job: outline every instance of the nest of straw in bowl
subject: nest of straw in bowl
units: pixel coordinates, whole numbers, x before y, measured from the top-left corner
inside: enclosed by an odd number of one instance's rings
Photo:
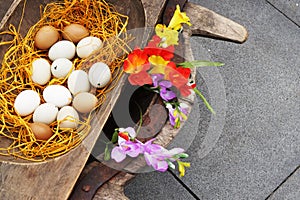
[[[113,6],[102,0],[64,0],[66,1],[50,3],[46,5],[42,13],[41,19],[33,26],[29,30],[25,37],[21,36],[14,26],[10,25],[8,30],[1,34],[9,34],[13,36],[13,40],[4,42],[2,44],[11,44],[4,56],[0,73],[0,139],[6,138],[12,142],[8,147],[0,147],[0,155],[5,155],[17,157],[32,161],[42,161],[48,158],[56,157],[61,155],[80,144],[90,130],[90,123],[96,110],[102,105],[106,98],[106,94],[111,91],[118,81],[122,74],[122,64],[127,54],[126,33],[122,40],[119,35],[126,32],[126,26],[129,18],[117,12]],[[66,85],[66,81],[68,77],[61,79],[52,78],[50,82],[43,86],[33,83],[31,79],[31,65],[33,60],[37,58],[47,58],[49,51],[39,50],[34,46],[34,37],[37,31],[42,27],[46,25],[50,25],[61,31],[63,27],[72,23],[81,24],[89,30],[91,36],[99,37],[104,43],[100,51],[85,59],[75,58],[72,61],[75,69],[85,69],[95,62],[104,62],[109,66],[112,73],[112,78],[110,84],[104,88],[99,89],[95,89],[95,94],[98,99],[98,103],[93,112],[80,116],[79,125],[77,129],[62,130],[57,129],[58,122],[54,122],[49,125],[54,135],[46,141],[37,140],[30,129],[29,125],[32,121],[32,114],[24,117],[19,116],[14,109],[14,101],[17,95],[21,92],[28,89],[36,91],[40,94],[47,85],[57,84]]]

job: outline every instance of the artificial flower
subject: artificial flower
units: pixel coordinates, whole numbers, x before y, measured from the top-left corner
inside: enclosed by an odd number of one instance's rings
[[[152,74],[164,74],[165,70],[165,68],[169,62],[169,61],[164,60],[161,56],[159,56],[153,55],[149,57],[149,61],[153,67],[150,71],[149,73]]]
[[[142,154],[142,149],[140,144],[135,142],[133,142],[129,140],[130,141],[124,141],[119,144],[119,146],[115,146],[112,150],[111,154],[111,158],[115,160],[117,162],[121,162],[126,158],[126,154],[127,155],[131,157],[137,157],[141,152]]]
[[[180,173],[179,176],[182,177],[185,175],[185,169],[186,167],[190,167],[190,163],[186,162],[183,162],[178,160],[177,162],[178,164],[178,169]]]
[[[186,120],[187,119],[188,107],[185,103],[180,103],[180,104],[173,107],[173,105],[169,103],[167,103],[166,106],[169,112],[169,119],[170,123],[174,128],[178,128],[180,127],[180,123]]]
[[[153,85],[154,87],[158,87],[159,85],[159,81],[163,80],[164,76],[163,74],[152,74],[151,76],[153,81]]]
[[[141,49],[137,48],[130,53],[127,58],[124,62],[123,68],[126,73],[139,73],[139,72],[148,70],[150,67],[151,66],[147,64],[148,60],[148,58],[147,54],[143,51]]]
[[[160,24],[157,24],[155,28],[156,35],[160,37],[161,38],[163,42],[160,44],[164,47],[170,46],[173,45],[178,45],[178,41],[179,39],[177,30],[173,30],[169,28],[164,25]]]
[[[127,127],[129,128],[119,128],[118,139],[118,144],[121,144],[123,142],[131,140],[129,139],[133,140],[136,136],[137,135],[135,131],[132,127]]]
[[[142,86],[146,84],[152,84],[152,79],[150,75],[145,71],[140,71],[142,72],[131,74],[129,75],[128,80],[129,81],[131,85],[137,85]]]
[[[190,69],[186,70],[186,68],[174,67],[174,63],[173,65],[169,64],[169,65],[165,67],[165,79],[170,81],[180,92],[182,96],[187,96],[191,94],[191,89],[193,89],[192,87],[188,85],[189,79]]]
[[[172,29],[177,31],[181,29],[182,25],[182,24],[186,24],[190,26],[191,26],[190,20],[188,16],[187,16],[185,12],[181,12],[180,10],[180,6],[178,5],[177,4],[176,9],[172,18],[169,23],[168,28]]]
[[[156,55],[156,56],[160,56],[165,60],[169,60],[173,58],[174,56],[174,51],[175,49],[173,45],[169,46],[165,48],[162,48],[160,45],[162,40],[161,39],[161,38],[156,35],[154,35],[152,39],[152,40],[149,41],[147,46],[144,48],[144,52],[149,56]]]
[[[154,87],[159,89],[159,91],[160,95],[163,100],[168,101],[173,99],[177,96],[176,95],[172,90],[169,89],[173,86],[172,85],[170,81],[163,80],[164,75],[162,74],[154,74],[151,76],[153,81],[153,85]]]
[[[168,150],[159,145],[155,144],[152,143],[154,139],[152,139],[144,144],[144,155],[147,165],[152,166],[155,170],[163,172],[167,170],[169,165],[168,162],[169,161],[174,160],[173,157],[183,152],[184,150],[180,148],[175,148],[171,150]]]
[[[182,85],[177,89],[179,90],[181,95],[185,97],[189,96],[192,92],[193,87],[189,85],[184,84]]]
[[[169,89],[173,86],[172,85],[170,81],[164,81],[166,80],[162,81],[159,83],[160,89],[160,96],[161,96],[163,100],[168,101],[173,99],[177,96],[176,95],[172,90]]]

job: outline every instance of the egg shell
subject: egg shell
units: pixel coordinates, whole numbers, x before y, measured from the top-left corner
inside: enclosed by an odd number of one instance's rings
[[[51,65],[51,72],[54,77],[59,78],[65,78],[72,69],[73,71],[73,65],[71,61],[69,59],[65,58],[59,58],[55,60],[54,61]]]
[[[53,104],[59,108],[70,104],[72,100],[72,96],[70,92],[66,87],[59,85],[50,85],[46,87],[43,92],[43,97],[46,102],[49,103]]]
[[[60,109],[57,116],[57,120],[60,121],[59,127],[62,128],[73,128],[73,129],[77,127],[79,119],[79,116],[76,110],[71,106],[64,106],[64,107]]]
[[[48,55],[49,59],[53,61],[59,58],[66,58],[70,60],[74,57],[76,52],[76,48],[73,42],[66,40],[61,40],[63,41],[59,41],[52,46],[51,47],[49,50]]]
[[[94,109],[97,104],[98,100],[96,96],[92,94],[87,92],[83,92],[76,95],[73,100],[73,104],[72,104],[75,109],[81,113],[88,113]]]
[[[68,78],[67,82],[68,86],[69,89],[72,94],[75,95],[82,92],[88,92],[90,89],[90,85],[87,73],[85,71],[81,70],[76,70],[72,72]]]
[[[77,45],[76,50],[78,57],[82,58],[86,58],[90,56],[94,51],[99,50],[102,46],[102,40],[96,37],[90,36],[88,37],[86,37],[79,41],[79,43]]]
[[[102,62],[97,62],[96,64],[95,62],[89,70],[88,77],[89,75],[89,80],[92,85],[97,88],[101,88],[106,86],[109,82],[111,78],[111,72],[107,64],[106,64]]]
[[[89,34],[89,30],[82,25],[78,24],[71,24],[63,28],[62,35],[64,39],[69,40],[75,43],[79,42],[82,39],[88,36]]]
[[[58,108],[53,104],[49,103],[46,103],[39,105],[35,110],[33,114],[33,122],[38,122],[46,124],[50,124],[56,120],[57,114],[58,112]]]
[[[14,107],[16,112],[21,116],[26,116],[34,112],[34,111],[40,104],[40,98],[39,94],[35,91],[31,90],[25,90],[18,94],[17,96],[14,103]]]
[[[34,135],[37,140],[48,140],[53,134],[53,133],[50,127],[47,125],[43,123],[36,122],[34,123],[29,124],[29,126],[31,129]]]
[[[33,82],[38,84],[41,85],[45,85],[51,78],[51,74],[50,65],[48,61],[46,59],[42,58],[38,58],[32,62],[31,71],[32,73],[31,78]]]
[[[34,38],[35,45],[38,49],[45,50],[49,48],[57,41],[58,41],[59,37],[59,32],[52,26],[44,26],[39,29]]]

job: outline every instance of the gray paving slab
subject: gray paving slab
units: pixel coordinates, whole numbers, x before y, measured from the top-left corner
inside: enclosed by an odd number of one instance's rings
[[[131,184],[125,187],[125,195],[132,200],[154,200],[161,199],[168,200],[166,199],[187,200],[196,199],[186,191],[168,172],[162,173],[153,172],[151,173],[141,174],[133,180]]]
[[[215,120],[205,109],[200,102],[196,107],[200,114],[198,118],[190,118],[190,128],[198,130],[188,151],[191,155],[189,159],[192,163],[192,167],[182,180],[201,200],[220,199],[265,199],[300,163],[300,78],[300,62],[299,53],[300,45],[299,41],[300,31],[297,26],[265,1],[229,0],[219,0],[213,1],[207,0],[193,1],[219,13],[245,26],[249,32],[249,40],[243,44],[238,44],[206,38],[192,38],[193,50],[196,59],[200,59],[204,56],[216,61],[226,62],[225,66],[218,69],[199,69],[198,83],[201,87],[202,91],[208,95],[217,91],[211,82],[205,81],[206,74],[219,73],[223,79],[225,91],[226,97],[226,105],[217,109],[223,111],[227,109],[224,128],[221,134],[211,135],[211,131],[221,129],[216,124],[211,122]],[[161,178],[154,173],[141,175],[131,184],[126,189],[131,191],[131,198],[136,193],[133,188],[142,186],[148,188],[149,194],[157,192],[154,188],[158,188],[156,182]],[[223,102],[215,96],[210,100],[214,102]],[[164,190],[165,193],[173,193],[173,191]],[[217,122],[223,123],[222,119],[217,119]],[[157,199],[169,199],[164,196]],[[185,133],[194,131],[186,129]],[[220,84],[223,80],[218,80]]]
[[[299,169],[294,173],[293,173],[283,185],[270,196],[267,200],[299,200],[300,196],[299,183],[300,185],[300,171]]]
[[[279,10],[292,20],[299,26],[300,26],[300,1],[298,0],[268,0],[268,2]]]
[[[219,69],[224,79],[226,91],[227,111],[226,122],[222,136],[212,152],[202,159],[197,158],[198,145],[202,140],[197,137],[190,149],[192,153],[191,157],[195,166],[183,181],[202,199],[264,199],[299,165],[300,141],[299,131],[300,127],[300,95],[299,80],[300,72],[299,43],[300,33],[299,28],[264,1],[201,1],[201,4],[214,10],[244,25],[249,30],[249,40],[243,45],[208,39],[193,38],[193,49],[197,57],[197,49],[201,46],[209,51],[212,59],[225,62],[226,66]]]

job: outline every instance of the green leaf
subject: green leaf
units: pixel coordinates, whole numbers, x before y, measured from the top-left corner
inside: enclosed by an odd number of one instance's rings
[[[185,68],[200,67],[211,66],[220,67],[218,66],[223,66],[224,64],[225,63],[218,62],[214,62],[202,60],[193,60],[195,61],[185,62],[177,64],[177,66],[181,66]]]
[[[110,149],[108,144],[107,144],[105,149],[104,156],[104,160],[106,161],[110,160]]]
[[[119,132],[117,128],[113,134],[111,141],[112,143],[116,143],[118,140],[118,134]]]
[[[194,90],[197,95],[201,98],[205,105],[212,114],[215,114],[215,112],[204,96],[197,88],[192,89]]]

